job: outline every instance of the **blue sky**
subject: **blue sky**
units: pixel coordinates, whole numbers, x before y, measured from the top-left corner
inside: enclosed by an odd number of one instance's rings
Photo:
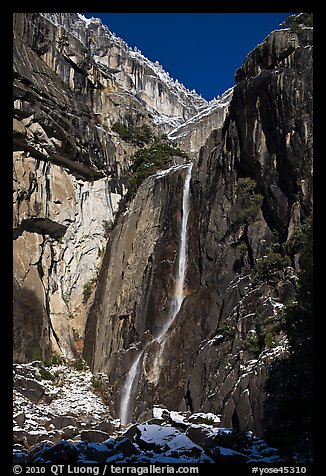
[[[279,28],[279,24],[292,13],[89,13],[81,12],[88,18],[93,16],[101,19],[104,24],[131,47],[137,46],[144,55],[153,61],[158,61],[171,76],[184,84],[190,90],[194,89],[207,100],[222,94],[225,90],[234,85],[234,74],[236,70],[244,61],[248,53],[272,31]]]

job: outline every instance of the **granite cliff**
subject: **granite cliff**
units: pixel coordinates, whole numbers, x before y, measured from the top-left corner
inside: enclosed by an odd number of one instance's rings
[[[18,363],[49,358],[53,352],[67,358],[83,356],[95,376],[106,374],[102,387],[109,413],[126,424],[139,418],[144,421],[153,405],[163,404],[172,411],[213,413],[219,415],[221,426],[263,435],[266,416],[266,383],[273,363],[289,356],[287,333],[281,325],[282,311],[296,296],[301,248],[294,245],[312,213],[312,28],[274,31],[250,53],[235,75],[236,86],[210,103],[170,78],[163,68],[127,46],[96,19],[88,20],[78,14],[30,13],[14,15],[14,358]],[[158,138],[164,134],[188,154],[172,155],[161,171],[154,170],[131,196],[128,192],[139,145],[118,134],[117,123],[133,127],[149,127]]]
[[[15,355],[20,361],[46,355],[50,352],[49,337],[55,350],[69,357],[74,356],[75,342],[83,336],[88,305],[83,304],[83,287],[97,277],[106,243],[106,229],[112,222],[120,200],[126,191],[127,177],[135,146],[121,139],[112,129],[112,125],[123,121],[128,124],[149,124],[157,133],[169,130],[207,106],[207,102],[170,78],[160,65],[152,63],[138,52],[132,50],[97,20],[87,22],[82,16],[75,14],[35,14],[14,14],[14,123],[14,221]]]
[[[281,310],[294,296],[298,264],[295,255],[291,259],[275,251],[290,239],[294,232],[312,212],[312,148],[311,29],[304,29],[299,37],[288,30],[274,32],[250,54],[236,75],[238,81],[222,128],[214,129],[194,161],[191,183],[185,299],[166,340],[158,369],[156,361],[158,343],[155,338],[167,317],[175,283],[179,242],[178,235],[182,217],[182,193],[185,176],[184,169],[172,169],[163,175],[157,174],[142,184],[134,200],[111,234],[94,303],[88,317],[84,355],[94,371],[103,371],[108,374],[112,391],[111,410],[119,415],[119,407],[127,374],[140,352],[145,351],[138,366],[134,399],[134,417],[146,411],[149,403],[163,403],[169,408],[198,411],[211,411],[222,416],[222,424],[261,434],[265,394],[264,387],[270,363],[276,358],[286,355],[286,335],[274,333],[271,329]],[[267,274],[261,271],[271,263]],[[117,273],[119,260],[121,273]]]

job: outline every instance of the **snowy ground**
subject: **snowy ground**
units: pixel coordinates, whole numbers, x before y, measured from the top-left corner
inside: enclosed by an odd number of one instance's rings
[[[210,413],[197,413],[170,411],[162,406],[154,406],[151,420],[120,429],[118,420],[113,420],[99,395],[95,393],[92,381],[92,374],[87,370],[80,371],[65,365],[45,367],[39,362],[28,364],[14,364],[14,462],[42,463],[64,461],[74,462],[149,463],[201,463],[238,462],[245,463],[282,461],[276,450],[270,447],[260,438],[248,433],[239,441],[231,428],[220,428],[221,416]],[[50,376],[45,372],[50,372],[54,380],[41,378]]]
[[[64,415],[68,414],[77,416],[84,415],[91,415],[96,419],[101,419],[108,416],[108,409],[103,403],[100,397],[95,394],[92,379],[93,375],[89,370],[79,371],[71,367],[64,365],[45,367],[55,377],[54,381],[42,378],[36,363],[22,365],[16,364],[14,369],[17,375],[21,369],[31,369],[32,379],[41,384],[45,390],[45,395],[50,398],[42,398],[39,403],[34,404],[17,389],[14,389],[14,411],[19,411],[24,409],[45,415],[49,414]]]

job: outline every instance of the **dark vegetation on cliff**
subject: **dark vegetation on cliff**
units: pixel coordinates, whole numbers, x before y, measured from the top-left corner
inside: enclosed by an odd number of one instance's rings
[[[292,240],[291,246],[301,253],[299,262],[301,270],[299,276],[295,298],[283,310],[281,329],[285,331],[289,341],[289,358],[275,361],[272,365],[266,384],[267,398],[265,404],[265,413],[266,419],[265,436],[270,443],[281,449],[284,454],[289,455],[297,452],[306,457],[307,461],[312,459],[313,411],[312,405],[313,397],[313,232],[312,219],[309,219]]]
[[[136,126],[118,122],[113,124],[112,129],[115,132],[124,140],[138,147],[138,148],[131,158],[132,164],[130,168],[128,184],[127,185],[128,190],[124,200],[124,204],[132,199],[135,195],[139,187],[144,180],[151,175],[155,174],[158,170],[162,170],[167,168],[173,164],[173,160],[180,158],[187,159],[187,154],[168,139],[165,134],[157,135],[154,132],[148,125]]]
[[[313,13],[302,13],[298,15],[291,15],[285,19],[285,21],[280,24],[281,27],[286,28],[290,28],[291,31],[295,32],[299,32],[303,26],[312,27],[313,27]]]
[[[185,158],[187,157],[186,153],[167,140],[160,138],[155,138],[153,142],[149,147],[138,149],[132,158],[133,162],[131,169],[131,175],[128,184],[128,191],[127,195],[128,199],[133,197],[141,184],[145,179],[151,175],[155,174],[158,170],[162,170],[167,168],[173,164],[173,160],[177,157]]]
[[[126,124],[119,122],[115,122],[112,126],[112,131],[117,132],[120,138],[132,144],[140,147],[143,146],[151,141],[153,137],[153,133],[151,129],[148,125],[137,126]]]

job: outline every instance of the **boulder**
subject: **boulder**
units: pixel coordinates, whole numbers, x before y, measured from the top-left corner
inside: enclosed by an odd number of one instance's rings
[[[26,435],[28,445],[31,446],[35,445],[35,444],[45,440],[48,438],[48,434],[49,433],[36,430],[32,430],[27,433],[27,437]]]
[[[161,426],[157,425],[146,425],[142,424],[138,426],[138,433],[134,436],[133,441],[146,455],[153,453],[157,455],[164,455],[175,458],[186,457],[196,461],[202,460],[205,454],[203,449],[192,441],[183,433],[172,426],[168,425]]]
[[[79,434],[79,430],[75,427],[71,425],[70,425],[62,429],[62,439],[67,440],[73,439],[75,437]]]
[[[115,446],[113,450],[113,453],[123,453],[124,456],[128,457],[141,454],[140,450],[135,446],[129,438],[122,438]]]
[[[147,421],[151,418],[152,418],[153,414],[152,409],[148,409],[140,415],[137,420],[138,423],[143,423]]]
[[[55,417],[52,422],[55,428],[58,429],[62,429],[70,426],[78,428],[79,425],[77,420],[75,417],[68,415],[61,415]]]
[[[216,442],[214,442],[214,438],[212,437],[210,432],[209,430],[198,425],[191,425],[187,430],[185,434],[192,441],[206,450],[215,446],[216,446]]]
[[[58,463],[63,463],[67,462],[72,463],[78,463],[78,449],[72,444],[66,441],[62,441],[52,447],[42,450],[32,459],[33,463],[41,463],[45,462]]]
[[[52,391],[50,392],[45,392],[45,393],[42,400],[45,402],[43,403],[50,404],[54,399],[58,398],[59,394],[60,393]]]
[[[94,461],[98,463],[105,463],[107,459],[111,454],[111,452],[106,444],[100,443],[90,443],[85,441],[81,441],[77,443],[76,442],[75,446],[78,450],[79,456],[78,462],[89,461]]]
[[[28,450],[28,455],[30,459],[36,457],[41,452],[46,450],[54,446],[55,445],[51,442],[49,441],[41,441],[43,442],[38,443],[33,447]]]
[[[14,388],[18,390],[33,403],[39,403],[42,399],[45,393],[45,388],[40,383],[33,379],[20,377],[17,377],[14,382]]]
[[[48,437],[41,441],[44,441],[49,442],[53,444],[56,444],[63,439],[62,437],[63,431],[61,430],[56,430],[58,431],[53,430],[48,432],[47,436]]]
[[[220,417],[212,413],[195,413],[190,416],[189,415],[188,421],[192,423],[201,424],[211,425],[215,427],[221,426],[220,425],[220,421],[221,421]]]
[[[115,429],[112,423],[108,421],[104,421],[97,424],[92,427],[93,430],[98,430],[106,433],[111,434]]]
[[[137,424],[130,426],[123,434],[122,436],[131,439],[138,438],[141,434],[141,433],[139,429]]]
[[[24,446],[25,441],[26,443],[26,438],[27,432],[24,430],[19,428],[14,428],[13,431],[13,442],[22,444]]]
[[[211,456],[213,459],[215,463],[246,463],[248,462],[248,458],[247,456],[236,451],[228,448],[220,447],[216,447],[215,449],[211,450]]]
[[[39,424],[39,426],[45,427],[46,428],[51,422],[51,418],[49,418],[45,416],[40,417],[38,416],[33,416],[33,420]]]
[[[23,411],[15,414],[14,414],[13,418],[17,424],[18,425],[22,427],[25,421],[26,417],[25,413]]]
[[[98,430],[83,430],[81,433],[81,440],[91,442],[100,443],[108,439],[109,438],[109,434],[105,432]]]
[[[175,427],[180,429],[184,432],[190,425],[190,424],[187,419],[189,417],[188,412],[185,412],[181,414],[180,412],[170,411],[169,414],[169,423],[173,425]]]

